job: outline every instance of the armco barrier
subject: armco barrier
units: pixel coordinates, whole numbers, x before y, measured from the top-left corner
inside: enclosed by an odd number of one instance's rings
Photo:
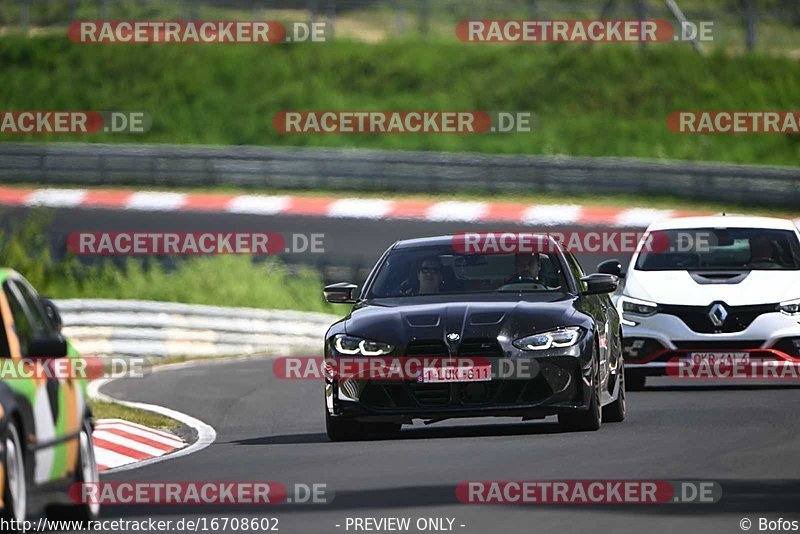
[[[668,195],[674,197],[795,207],[800,201],[800,167],[774,167],[615,158],[565,157],[339,149],[231,146],[115,145],[68,143],[0,143],[0,181],[57,185],[105,186],[122,185],[202,186],[229,185],[261,189],[280,188],[328,188],[343,191],[361,191],[527,193]]]
[[[339,318],[333,315],[282,310],[267,310],[248,308],[236,308],[134,300],[71,299],[56,301],[64,323],[63,332],[83,354],[94,356],[215,356],[308,350],[319,353],[326,329]]]

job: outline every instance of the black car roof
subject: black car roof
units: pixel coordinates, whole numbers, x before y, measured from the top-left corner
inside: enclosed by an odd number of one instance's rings
[[[396,249],[422,247],[427,246],[450,245],[455,235],[441,235],[437,236],[434,236],[401,240],[397,241],[393,247]],[[479,234],[493,233],[498,235],[506,232],[474,232]],[[535,235],[546,235],[544,234],[536,234],[528,232],[507,232],[509,233],[521,233]]]

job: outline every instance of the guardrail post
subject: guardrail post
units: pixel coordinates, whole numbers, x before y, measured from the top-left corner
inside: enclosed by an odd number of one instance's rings
[[[307,0],[308,21],[309,25],[313,23],[317,17],[318,9],[318,0]]]
[[[430,4],[429,0],[419,0],[419,14],[418,18],[419,28],[420,33],[427,34],[429,30],[430,16]]]
[[[334,37],[336,24],[336,5],[335,0],[329,0],[328,5],[328,14],[326,22],[326,39],[331,39]]]
[[[647,19],[647,7],[644,0],[636,0],[635,3],[636,20],[642,21]],[[645,49],[647,45],[647,41],[643,40],[640,43],[640,48]]]
[[[395,16],[395,22],[398,35],[403,35],[405,32],[405,14],[404,5],[401,0],[394,0]]]
[[[746,42],[747,50],[751,52],[755,50],[756,45],[757,23],[758,15],[754,0],[743,0],[744,6],[744,15],[746,27]]]
[[[528,0],[528,7],[529,19],[535,20],[537,17],[537,0]]]
[[[23,32],[27,34],[30,28],[30,0],[21,0],[20,7],[20,25]]]

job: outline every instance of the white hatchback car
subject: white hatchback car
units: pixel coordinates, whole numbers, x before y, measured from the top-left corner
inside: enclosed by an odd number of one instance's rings
[[[667,368],[692,353],[746,354],[752,359],[797,361],[800,356],[800,233],[793,221],[774,218],[735,216],[710,216],[671,219],[652,224],[644,235],[625,274],[616,260],[608,260],[598,267],[598,271],[624,276],[624,286],[615,301],[623,320],[624,352],[627,389],[643,388],[647,376],[667,374]]]

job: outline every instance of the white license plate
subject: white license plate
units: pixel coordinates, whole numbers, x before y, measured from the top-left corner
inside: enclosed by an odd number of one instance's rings
[[[419,382],[428,383],[468,382],[491,381],[491,365],[475,365],[477,366],[429,367],[424,368]]]
[[[714,364],[719,363],[732,364],[745,364],[749,363],[750,359],[749,353],[743,352],[692,352],[689,356],[689,362],[695,364],[710,363]]]

